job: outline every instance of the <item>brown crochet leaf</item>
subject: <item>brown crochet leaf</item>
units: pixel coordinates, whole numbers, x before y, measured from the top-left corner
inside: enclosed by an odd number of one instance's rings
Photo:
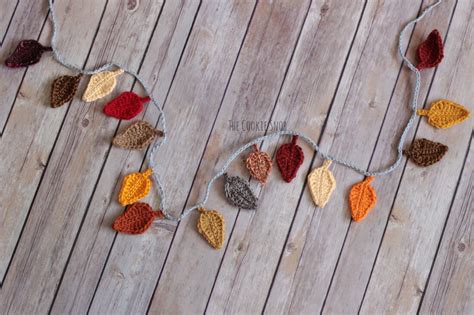
[[[246,160],[246,166],[252,176],[260,182],[260,183],[265,184],[268,177],[272,169],[272,162],[271,158],[268,153],[260,151],[256,145],[254,145],[254,152],[249,154]]]
[[[197,226],[199,233],[207,240],[210,245],[216,249],[220,249],[223,245],[225,240],[225,221],[223,216],[218,212],[214,210],[207,211],[203,208],[199,208],[200,215]]]
[[[142,149],[148,146],[158,136],[162,136],[163,132],[154,128],[148,123],[144,121],[137,121],[128,127],[120,134],[116,136],[113,140],[113,144],[120,147],[128,149]]]
[[[414,141],[408,150],[404,150],[404,154],[408,156],[413,162],[420,166],[424,167],[429,166],[441,160],[448,150],[447,146],[443,144],[435,142],[422,138]]]
[[[255,209],[257,206],[257,199],[246,182],[241,178],[237,176],[229,176],[225,173],[224,176],[226,182],[224,188],[226,196],[230,203],[239,208],[246,209]]]
[[[71,76],[65,75],[59,77],[53,81],[51,95],[51,107],[55,108],[59,107],[66,103],[70,102],[73,98],[77,90],[82,75],[80,74],[76,76]]]
[[[151,225],[156,218],[164,218],[163,214],[160,210],[154,211],[149,205],[145,203],[137,202],[128,207],[123,214],[116,218],[113,224],[113,229],[119,232],[130,234],[140,234],[146,231]]]

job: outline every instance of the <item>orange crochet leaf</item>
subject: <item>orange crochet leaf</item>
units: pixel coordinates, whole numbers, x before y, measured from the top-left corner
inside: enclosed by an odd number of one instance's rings
[[[131,173],[125,177],[119,194],[119,203],[124,206],[134,203],[147,196],[151,188],[152,183],[149,177],[152,173],[152,169],[150,168],[142,173]]]
[[[216,249],[220,249],[223,245],[225,240],[225,223],[223,215],[218,212],[214,210],[206,210],[203,208],[199,208],[200,215],[197,226],[199,233],[207,240],[210,245]]]
[[[112,226],[113,229],[117,231],[122,233],[133,234],[141,234],[145,232],[151,225],[156,218],[165,218],[161,210],[155,211],[147,204],[139,202],[128,207],[123,214],[116,218]]]
[[[467,119],[470,115],[469,110],[461,105],[455,103],[448,100],[439,100],[439,101],[432,103],[429,110],[423,109],[419,109],[417,112],[419,116],[428,116],[428,123],[437,128],[441,128],[445,129],[453,126],[462,122]]]
[[[350,191],[349,200],[350,205],[352,218],[356,221],[360,221],[365,218],[370,211],[375,205],[377,201],[377,197],[374,188],[369,184],[375,178],[372,176],[367,176],[363,181],[355,184]]]
[[[271,158],[267,152],[259,151],[258,147],[254,143],[253,147],[255,151],[249,154],[246,160],[246,166],[252,176],[260,182],[260,183],[265,184],[268,177],[272,169],[272,162]]]

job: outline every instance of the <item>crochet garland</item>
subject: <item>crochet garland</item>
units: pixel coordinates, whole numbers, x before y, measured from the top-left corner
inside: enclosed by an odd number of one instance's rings
[[[400,138],[397,150],[397,159],[389,167],[376,171],[368,171],[353,164],[324,153],[314,141],[300,132],[292,131],[282,131],[257,138],[239,148],[227,159],[222,168],[209,182],[203,201],[187,209],[176,218],[167,212],[165,193],[156,171],[154,155],[159,147],[165,143],[167,133],[164,113],[151,94],[147,87],[137,74],[113,63],[109,63],[92,70],[84,70],[65,61],[56,46],[56,37],[58,30],[53,2],[49,0],[50,18],[53,25],[53,34],[50,47],[45,47],[34,40],[22,40],[5,62],[5,66],[13,68],[29,66],[39,62],[44,52],[52,51],[53,56],[58,62],[77,73],[76,76],[64,75],[53,81],[51,95],[51,107],[56,108],[71,101],[76,93],[83,74],[91,76],[82,97],[83,102],[93,102],[106,96],[114,91],[118,77],[124,73],[132,74],[142,85],[149,96],[141,97],[132,92],[124,92],[106,104],[103,110],[105,115],[119,119],[129,120],[137,116],[144,109],[144,104],[150,102],[157,108],[161,115],[159,123],[161,130],[144,121],[136,121],[115,137],[111,143],[125,149],[142,150],[153,144],[147,154],[148,168],[144,173],[133,173],[125,176],[117,201],[123,206],[128,206],[123,214],[114,221],[112,228],[120,233],[139,234],[145,232],[155,220],[162,220],[166,219],[178,222],[195,210],[200,213],[197,226],[198,231],[211,246],[218,250],[223,246],[225,239],[225,223],[223,215],[215,210],[206,210],[204,206],[208,199],[212,185],[217,178],[224,176],[224,191],[229,203],[241,209],[257,209],[258,199],[249,186],[248,181],[238,176],[230,176],[225,171],[235,159],[249,148],[253,148],[244,162],[251,176],[264,186],[273,168],[272,159],[268,153],[260,151],[257,145],[265,140],[281,136],[292,136],[291,142],[281,145],[276,153],[276,161],[283,180],[288,183],[292,182],[304,160],[303,150],[297,143],[298,139],[302,139],[318,154],[325,159],[323,165],[311,171],[307,179],[311,196],[316,206],[322,208],[328,203],[332,194],[336,187],[336,181],[330,169],[332,162],[348,167],[366,176],[364,180],[352,186],[349,196],[349,204],[353,221],[362,221],[376,205],[377,195],[371,183],[376,176],[390,173],[398,167],[402,160],[404,154],[419,166],[426,167],[440,161],[449,149],[446,145],[425,139],[416,139],[407,150],[403,150],[404,141],[417,115],[428,117],[428,123],[437,128],[448,128],[460,123],[469,117],[469,111],[464,107],[448,100],[442,100],[433,103],[430,109],[418,109],[418,97],[421,79],[420,70],[435,67],[441,62],[444,56],[443,42],[439,32],[434,29],[416,51],[419,61],[416,67],[404,55],[401,44],[403,34],[415,23],[422,19],[428,12],[441,3],[441,0],[435,3],[422,12],[419,17],[409,22],[400,33],[398,46],[399,52],[405,64],[415,75],[416,79],[411,107],[412,114]],[[160,198],[159,210],[154,211],[150,205],[139,201],[148,195],[153,185],[151,178],[153,179]]]

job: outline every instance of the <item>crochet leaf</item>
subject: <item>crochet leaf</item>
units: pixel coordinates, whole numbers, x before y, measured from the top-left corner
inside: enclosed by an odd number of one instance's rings
[[[440,143],[435,142],[422,138],[423,139],[418,139],[413,142],[409,149],[402,152],[406,155],[416,164],[423,167],[429,166],[441,160],[448,150],[447,146]]]
[[[125,71],[121,69],[118,69],[114,71],[105,71],[92,75],[89,82],[87,87],[83,95],[83,101],[87,102],[91,102],[104,97],[112,92],[116,85],[116,77]]]
[[[5,61],[5,66],[12,68],[24,67],[35,64],[40,61],[43,52],[52,50],[52,47],[45,47],[35,40],[24,40],[19,43],[14,51]]]
[[[134,203],[147,196],[151,188],[152,183],[149,177],[152,173],[152,169],[150,168],[145,171],[146,172],[140,173],[138,172],[129,174],[124,178],[121,189],[119,193],[119,203],[123,206],[128,205]]]
[[[224,188],[226,196],[230,203],[235,206],[244,209],[256,209],[257,205],[257,199],[246,182],[241,178],[237,176],[228,176],[227,174],[223,174],[226,182]]]
[[[375,205],[377,201],[377,197],[374,188],[369,184],[375,178],[372,176],[368,176],[363,181],[358,183],[353,186],[350,192],[349,198],[349,202],[351,210],[352,217],[354,221],[360,221],[366,217],[370,211]]]
[[[142,149],[146,147],[157,137],[163,135],[163,132],[154,128],[148,123],[144,121],[137,121],[125,129],[122,133],[117,135],[113,140],[113,144],[120,147],[128,149]]]
[[[223,216],[218,212],[214,210],[209,211],[202,208],[199,208],[200,215],[197,226],[199,232],[207,241],[210,245],[216,249],[220,249],[223,245],[225,240],[225,221]]]
[[[163,214],[160,210],[154,211],[149,205],[145,203],[137,202],[127,208],[123,214],[116,218],[113,223],[112,228],[117,231],[122,233],[133,234],[141,234],[145,232],[151,225],[156,218],[164,218]]]
[[[277,164],[284,180],[289,183],[296,177],[297,172],[299,168],[303,162],[304,158],[304,154],[300,146],[296,144],[298,136],[293,136],[291,143],[281,145],[276,154],[276,158]]]
[[[328,169],[331,164],[331,160],[326,160],[321,167],[314,169],[308,176],[308,186],[310,190],[311,195],[314,202],[317,206],[323,208],[331,197],[331,195],[336,187],[336,182],[334,177],[330,170]]]
[[[419,109],[417,112],[419,116],[428,116],[428,123],[437,128],[441,128],[445,129],[453,126],[462,122],[467,119],[470,115],[470,111],[461,105],[455,103],[448,100],[439,100],[439,101],[432,103],[429,110],[423,109]]]
[[[260,151],[256,145],[254,145],[254,152],[249,154],[246,160],[246,166],[252,176],[260,182],[260,183],[265,184],[268,177],[272,169],[272,162],[271,158],[268,153]]]
[[[73,98],[76,92],[82,75],[80,74],[76,76],[70,76],[66,75],[58,77],[54,80],[52,85],[51,100],[51,107],[55,108],[59,107],[66,103],[70,102]]]
[[[418,46],[417,52],[418,58],[420,62],[417,66],[417,69],[420,70],[427,68],[436,67],[442,60],[444,56],[444,51],[442,39],[439,32],[435,28],[429,35],[425,41]]]
[[[139,114],[143,109],[145,103],[150,101],[150,97],[141,97],[133,92],[122,92],[119,96],[108,103],[104,108],[104,113],[108,116],[115,117],[113,118],[128,120],[133,118]]]

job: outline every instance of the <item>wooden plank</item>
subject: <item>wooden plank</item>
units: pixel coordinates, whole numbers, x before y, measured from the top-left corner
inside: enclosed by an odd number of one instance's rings
[[[14,313],[44,313],[48,311],[88,202],[105,156],[110,147],[110,140],[118,124],[117,120],[107,119],[99,107],[105,100],[92,104],[84,104],[77,97],[71,104],[33,205],[8,273],[0,293],[0,307]],[[136,57],[143,55],[144,49],[129,50],[124,47],[146,47],[161,9],[162,3],[154,1],[143,1],[137,11],[130,13],[120,2],[110,2],[104,14],[103,25],[97,35],[96,42],[91,52],[89,66],[111,59],[136,70],[142,60]],[[129,88],[132,81],[130,77],[122,76],[117,86],[117,91]],[[52,122],[46,120],[44,124],[50,126]],[[79,22],[75,25],[87,25]],[[21,297],[28,296],[28,301]],[[63,14],[62,19],[69,18]]]
[[[117,191],[120,187],[123,176],[137,169],[143,158],[143,152],[132,152],[113,147],[102,172],[75,245],[72,253],[52,309],[52,314],[87,313],[116,234],[110,227],[112,220],[124,210],[116,201]],[[154,93],[160,106],[164,104],[165,96],[169,89],[178,63],[200,3],[193,1],[184,1],[169,1],[165,3],[153,37],[150,43],[140,74],[146,82],[153,82]],[[147,106],[144,113],[140,118],[149,121],[157,121],[159,112],[153,107]],[[170,235],[169,230],[164,230],[164,235]]]
[[[377,193],[380,197],[374,211],[361,223],[352,222],[349,227],[342,251],[340,255],[330,288],[326,298],[324,311],[328,313],[353,313],[358,311],[362,300],[385,228],[396,193],[404,169],[402,165],[390,175],[378,177],[374,183]],[[400,134],[409,118],[410,112],[408,108],[412,97],[413,74],[405,68],[400,75],[392,97],[376,147],[370,162],[369,169],[378,169],[396,159],[396,148]],[[431,13],[421,22],[417,24],[407,51],[410,60],[416,60],[416,48],[434,28],[438,29],[442,34],[446,34],[456,1],[445,1],[442,6]],[[423,73],[420,94],[420,102],[425,101],[435,70],[425,70]],[[408,20],[412,17],[406,16],[403,20]],[[408,137],[412,139],[414,131]]]
[[[253,1],[235,1],[205,1],[201,5],[170,91],[165,103],[169,133],[167,143],[157,154],[158,167],[168,193],[168,201],[176,216],[182,208],[194,177],[188,171],[197,169],[199,160],[194,153],[203,152],[214,120],[217,114],[250,19],[254,8]],[[116,313],[142,313],[146,312],[167,253],[176,227],[170,223],[139,236],[117,235],[90,308],[91,314]],[[155,207],[157,203],[156,195],[152,194],[144,200]],[[130,163],[134,169],[139,168],[142,159],[131,158]],[[106,225],[110,226],[111,220]]]
[[[7,184],[0,192],[1,217],[0,224],[0,279],[4,278],[9,264],[40,180],[48,161],[53,146],[68,106],[53,109],[49,106],[50,90],[50,83],[59,75],[69,73],[65,68],[53,61],[51,57],[43,57],[42,61],[38,64],[29,68],[23,80],[10,117],[10,121],[0,141],[0,181]],[[81,42],[72,36],[65,36],[61,34],[58,38],[58,45],[72,63],[83,64],[89,51],[101,17],[100,6],[106,2],[88,1],[77,2],[63,1],[57,5],[58,15],[58,24],[65,33],[76,33],[77,25],[86,21],[90,27],[82,33]],[[0,66],[0,76],[12,76],[10,80],[1,80],[2,84],[8,83],[15,87],[15,70]],[[51,28],[48,22],[39,40],[46,43],[50,36]],[[78,13],[67,17],[64,13],[68,7]],[[38,13],[35,18],[44,19]],[[8,92],[4,95],[8,98]]]
[[[368,2],[355,41],[354,46],[328,118],[328,123],[321,142],[321,148],[340,158],[352,161],[358,165],[368,165],[393,89],[398,77],[401,61],[395,57],[399,27],[408,17],[415,16],[419,8],[420,2],[407,1],[405,2]],[[324,209],[316,209],[305,187],[297,208],[296,216],[286,243],[267,303],[266,312],[271,314],[276,312],[311,313],[319,312],[323,305],[346,233],[351,220],[347,202],[347,196],[351,186],[362,179],[362,176],[347,168],[336,165],[332,168],[338,187]],[[309,170],[306,168],[301,176],[300,186],[302,185]],[[311,168],[320,166],[322,162],[320,158],[316,158]],[[386,51],[392,52],[390,57]]]
[[[421,305],[421,314],[474,314],[474,288],[472,284],[474,280],[474,265],[473,236],[472,229],[474,225],[474,159],[473,137],[471,137],[470,149],[464,167],[460,183],[457,190],[440,246]]]
[[[361,309],[362,313],[386,312],[399,313],[416,313],[419,304],[449,210],[465,157],[473,126],[472,119],[465,123],[447,130],[438,130],[422,121],[417,132],[417,139],[422,137],[448,144],[449,152],[444,160],[428,168],[420,168],[409,162],[406,167],[370,280]],[[474,70],[474,63],[472,63],[474,22],[472,18],[474,3],[459,1],[457,6],[445,45],[445,57],[436,74],[428,100],[429,102],[445,98],[470,106],[474,93],[466,81]]]
[[[206,148],[191,193],[190,202],[194,203],[209,179],[221,165],[232,149],[256,136],[264,134],[265,129],[244,132],[230,128],[229,121],[234,119],[239,126],[242,121],[268,121],[272,112],[286,73],[296,43],[311,2],[300,1],[298,6],[294,6],[294,1],[264,1],[258,2],[229,85]],[[175,236],[150,307],[150,313],[177,313],[184,314],[204,312],[224,251],[215,252],[196,232],[196,215],[193,215],[180,224]],[[221,211],[226,218],[226,230],[230,232],[239,210],[231,206],[214,190],[208,203],[209,207]],[[212,189],[220,191],[220,183]],[[177,300],[179,296],[188,298]]]
[[[16,47],[19,41],[26,39],[38,39],[42,28],[45,22],[47,11],[48,13],[46,1],[20,1],[16,9],[12,6],[17,4],[13,1],[4,1],[8,3],[2,4],[2,9],[0,15],[0,32],[3,40],[0,52],[0,60],[4,61]],[[0,95],[2,95],[2,106],[0,106],[0,135],[3,134],[8,116],[9,116],[16,98],[19,87],[27,70],[26,68],[14,69],[10,69],[3,66],[0,69]],[[2,16],[13,12],[15,10],[14,15],[7,33],[4,33],[10,21],[10,17],[6,18]]]
[[[2,4],[2,9],[0,12],[0,34],[1,38],[0,47],[3,46],[3,39],[6,37],[7,31],[13,19],[15,11],[19,3],[19,0],[15,1],[3,1]]]
[[[233,313],[251,313],[260,312],[263,308],[289,227],[293,213],[301,193],[303,179],[306,175],[304,170],[300,171],[296,179],[290,184],[283,183],[280,173],[275,169],[268,183],[260,194],[259,207],[256,212],[244,211],[240,212],[232,232],[232,237],[228,243],[225,255],[206,311],[211,314],[226,312]],[[352,42],[364,7],[364,1],[353,2],[344,10],[337,10],[344,2],[335,1],[330,4],[322,1],[317,1],[312,3],[303,31],[274,113],[270,120],[276,122],[285,121],[289,129],[298,129],[316,138],[321,131],[317,126],[322,126],[333,97]],[[302,168],[307,169],[311,159],[311,153],[307,146],[302,145],[307,158]],[[264,151],[275,152],[275,140],[264,144]],[[283,310],[275,306],[271,313],[278,313]],[[288,136],[280,140],[288,142]],[[333,33],[337,28],[338,34]],[[338,37],[337,41],[332,39]]]

